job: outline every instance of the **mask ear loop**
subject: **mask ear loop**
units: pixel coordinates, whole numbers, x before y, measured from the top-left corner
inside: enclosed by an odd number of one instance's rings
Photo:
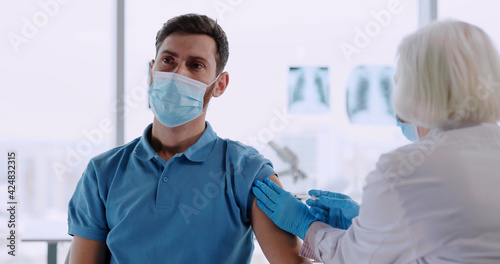
[[[223,72],[220,73],[220,74],[216,76],[216,77],[211,83],[207,85],[207,88],[216,82],[219,77],[220,77]]]
[[[207,85],[207,88],[216,82],[223,72],[221,72],[211,83]],[[206,109],[207,109],[209,104],[207,103],[202,110],[202,114],[205,113]]]

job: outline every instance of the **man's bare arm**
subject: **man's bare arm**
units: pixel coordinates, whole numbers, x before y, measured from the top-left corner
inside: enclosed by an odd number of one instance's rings
[[[75,235],[71,246],[70,255],[70,264],[102,264],[109,263],[110,257],[111,256],[105,241],[100,241],[92,240],[81,237]]]
[[[301,246],[301,242],[299,238],[277,227],[257,205],[255,197],[252,207],[252,226],[257,239],[266,257],[271,264],[275,264],[284,263],[288,264],[299,263],[310,263],[310,261],[298,256]],[[282,187],[276,175],[268,177]]]

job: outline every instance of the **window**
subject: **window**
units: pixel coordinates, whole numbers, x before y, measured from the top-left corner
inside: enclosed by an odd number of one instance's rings
[[[484,30],[492,39],[499,50],[500,48],[500,33],[497,26],[497,24],[492,21],[497,21],[498,13],[496,11],[500,9],[500,2],[496,1],[480,0],[476,1],[468,0],[460,0],[456,1],[450,0],[440,0],[438,3],[438,11],[439,19],[444,19],[449,18],[461,20],[478,26]]]
[[[114,7],[109,1],[42,0],[34,1],[13,2],[0,11],[3,24],[2,33],[0,69],[2,73],[0,103],[1,126],[0,133],[0,152],[3,158],[0,168],[5,173],[7,151],[16,150],[18,158],[16,198],[19,203],[17,232],[24,238],[36,235],[29,231],[32,221],[49,221],[61,223],[55,233],[67,234],[67,205],[76,185],[90,158],[113,146],[115,137],[113,104],[114,92]],[[18,260],[25,263],[38,263],[46,257],[46,244],[22,243],[18,252]],[[6,200],[7,181],[3,177],[0,185],[2,201]],[[5,210],[1,211],[0,221],[5,224]],[[3,249],[0,261],[9,257]],[[6,237],[6,228],[1,228],[2,237]],[[38,231],[49,231],[50,226],[45,226]],[[61,258],[67,253],[61,251]]]

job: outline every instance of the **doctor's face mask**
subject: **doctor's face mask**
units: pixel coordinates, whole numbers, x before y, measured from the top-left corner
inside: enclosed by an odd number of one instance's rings
[[[409,140],[413,142],[417,142],[419,139],[419,135],[418,128],[416,125],[409,123],[402,122],[398,117],[397,119],[397,124],[401,129],[404,136]]]
[[[218,78],[220,74],[208,85],[204,83],[173,72],[167,72],[155,71],[152,84],[149,89],[149,97],[152,110],[155,116],[159,122],[168,127],[177,127],[193,120],[200,116],[204,110],[204,97],[207,87],[211,86]]]

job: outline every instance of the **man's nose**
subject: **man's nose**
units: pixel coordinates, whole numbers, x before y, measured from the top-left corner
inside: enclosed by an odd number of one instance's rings
[[[175,73],[182,75],[186,77],[189,77],[189,72],[186,65],[184,64],[186,63],[179,63],[177,67],[174,72]]]

